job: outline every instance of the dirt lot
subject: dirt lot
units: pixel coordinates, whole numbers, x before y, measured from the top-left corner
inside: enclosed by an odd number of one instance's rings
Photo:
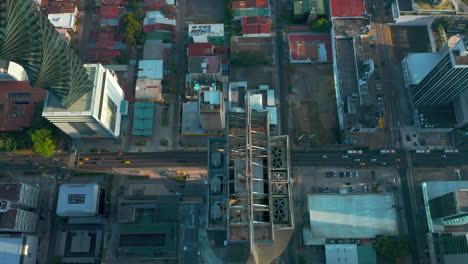
[[[184,18],[187,20],[193,19],[197,20],[196,23],[205,23],[222,22],[225,17],[225,12],[228,1],[226,0],[206,1],[208,0],[185,0],[185,9],[184,13],[186,17]]]
[[[302,135],[311,135],[315,134],[314,144],[334,144],[337,140],[337,120],[336,103],[332,64],[288,64],[289,85],[292,91],[289,97],[289,102],[292,112],[294,128],[294,137],[296,138]]]
[[[231,39],[231,58],[235,58],[239,54],[244,52],[256,54],[260,54],[267,59],[274,62],[273,46],[273,42],[272,38],[268,37],[242,37],[236,36]]]
[[[247,67],[241,66],[230,65],[229,78],[229,82],[236,82],[247,81],[249,89],[256,89],[260,85],[270,85],[270,88],[273,89],[273,75],[275,68],[271,65],[256,65]]]

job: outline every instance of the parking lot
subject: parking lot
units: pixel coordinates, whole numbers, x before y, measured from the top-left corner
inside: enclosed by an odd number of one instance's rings
[[[305,188],[300,192],[311,193],[338,193],[342,194],[351,193],[391,192],[394,185],[396,174],[393,170],[384,169],[370,170],[350,170],[329,168],[331,169],[320,169],[314,170],[313,176],[308,173],[303,173],[299,172],[295,175],[302,178],[300,179],[302,188]]]

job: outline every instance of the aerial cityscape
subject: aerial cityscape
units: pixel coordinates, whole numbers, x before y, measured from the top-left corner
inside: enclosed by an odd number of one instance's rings
[[[0,0],[0,264],[58,264],[62,263],[147,264],[468,264],[468,0]]]

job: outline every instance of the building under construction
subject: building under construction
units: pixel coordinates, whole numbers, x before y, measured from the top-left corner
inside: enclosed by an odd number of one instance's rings
[[[251,110],[250,103],[250,95],[247,95],[244,111],[229,112],[226,117],[226,138],[209,138],[209,180],[210,184],[209,197],[209,213],[208,230],[226,230],[226,243],[248,243],[251,253],[254,249],[254,242],[274,242],[276,229],[290,229],[294,228],[292,216],[291,185],[289,166],[289,147],[288,136],[271,136],[270,133],[268,112],[263,110]]]

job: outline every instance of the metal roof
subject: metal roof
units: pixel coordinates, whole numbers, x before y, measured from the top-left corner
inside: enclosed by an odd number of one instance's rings
[[[308,196],[308,204],[312,236],[317,238],[373,238],[379,235],[398,235],[395,209],[393,196],[390,194],[316,194]]]
[[[55,14],[50,14],[49,13],[48,18],[53,25],[58,28],[69,28],[69,29],[73,28],[76,22],[76,18],[74,13],[53,13]]]
[[[23,242],[22,238],[0,238],[0,258],[2,262],[2,263],[15,264],[20,264]]]
[[[138,78],[155,79],[162,79],[163,77],[163,60],[140,60],[139,63],[138,74]]]
[[[135,106],[132,135],[152,135],[153,131],[153,124],[154,106],[154,102],[135,102]]]
[[[326,263],[329,264],[344,264],[342,263],[351,264],[358,264],[358,258],[357,245],[355,244],[326,244],[325,247]]]

